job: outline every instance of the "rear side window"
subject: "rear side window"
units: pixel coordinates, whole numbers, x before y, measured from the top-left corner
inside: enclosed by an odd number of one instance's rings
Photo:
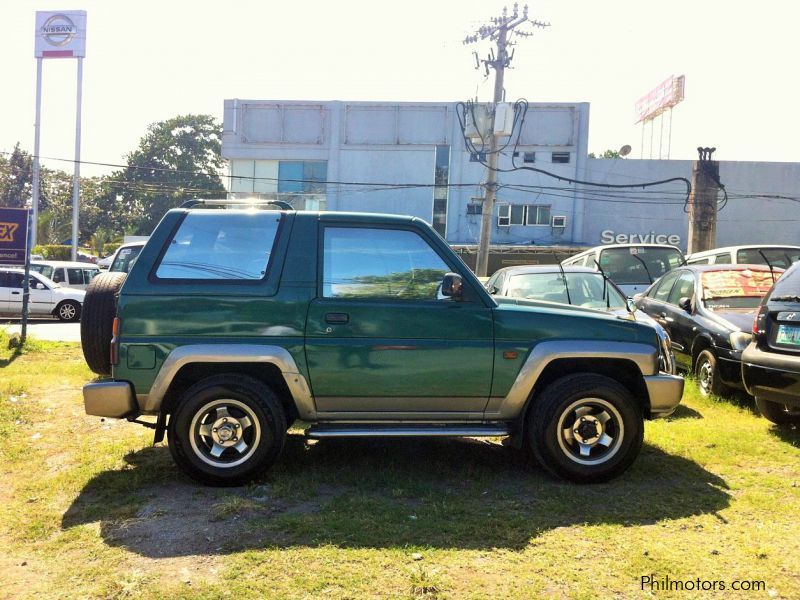
[[[144,246],[134,246],[126,248],[120,248],[116,255],[110,268],[109,269],[110,272],[120,272],[129,273],[143,247]]]
[[[71,284],[82,285],[84,282],[83,273],[83,269],[79,268],[68,268],[67,271],[68,283]]]
[[[731,264],[731,257],[730,253],[724,253],[718,254],[714,256],[714,264]]]
[[[782,296],[796,296],[800,295],[800,264],[795,264],[792,268],[786,271],[776,282],[770,295],[770,298]]]
[[[187,280],[237,280],[252,281],[264,279],[267,275],[281,215],[273,212],[255,211],[197,210],[186,215],[171,240],[156,270],[156,277],[160,279]]]
[[[737,262],[741,264],[771,264],[772,267],[787,268],[800,259],[800,250],[791,248],[763,248],[759,249],[742,249],[737,252]]]

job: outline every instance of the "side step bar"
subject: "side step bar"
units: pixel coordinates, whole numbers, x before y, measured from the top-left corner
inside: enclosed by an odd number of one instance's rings
[[[305,430],[305,436],[314,439],[350,437],[484,437],[507,436],[511,434],[507,425],[503,424],[387,424],[362,423],[322,424],[313,425]]]

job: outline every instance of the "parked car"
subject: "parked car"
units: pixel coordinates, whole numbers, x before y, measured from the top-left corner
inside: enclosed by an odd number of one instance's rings
[[[785,272],[762,301],[753,324],[753,341],[744,351],[742,357],[742,372],[744,384],[748,392],[755,397],[758,408],[764,417],[777,424],[800,424],[800,263],[796,263]]]
[[[80,319],[85,292],[81,290],[64,287],[36,272],[31,272],[29,276],[29,315],[52,315],[63,321],[76,321]],[[17,268],[5,268],[0,268],[0,313],[17,317],[22,315],[24,270]]]
[[[485,286],[490,295],[570,305],[591,309],[607,311],[619,317],[633,320],[653,326],[669,346],[668,335],[662,326],[627,299],[620,289],[600,272],[587,267],[550,265],[509,266],[499,270],[486,282]],[[674,365],[670,355],[666,355],[669,360],[662,368],[665,372],[674,372]]]
[[[668,332],[678,367],[695,374],[702,395],[726,395],[733,388],[742,389],[741,366],[741,353],[750,342],[753,318],[761,300],[772,286],[773,276],[777,278],[783,271],[778,268],[773,272],[761,265],[696,265],[679,268],[669,272],[635,300],[638,307],[658,321]]]
[[[84,386],[85,411],[90,415],[133,419],[142,414],[157,415],[155,439],[161,441],[166,430],[175,462],[192,477],[210,484],[240,484],[259,475],[279,458],[288,427],[298,418],[306,423],[306,437],[500,436],[531,452],[549,473],[580,482],[607,480],[623,472],[635,459],[641,447],[645,419],[671,414],[681,401],[683,378],[659,371],[660,355],[669,351],[652,327],[594,310],[490,296],[470,270],[437,233],[420,219],[393,215],[183,207],[166,213],[129,271],[100,274],[89,286],[81,330],[84,355],[92,370],[111,378]]]
[[[86,289],[93,278],[100,273],[100,268],[93,264],[82,262],[58,261],[31,261],[30,270],[40,273],[49,279],[66,287],[70,287],[80,289]]]
[[[110,260],[108,268],[109,272],[119,272],[128,273],[138,257],[146,242],[142,241],[138,241],[120,245]]]
[[[685,263],[685,257],[679,248],[670,245],[652,244],[614,244],[595,247],[562,261],[562,266],[584,266],[602,271],[612,281],[629,297],[642,292],[665,273]]]
[[[800,246],[764,245],[742,245],[719,248],[690,254],[686,258],[687,264],[770,264],[774,267],[786,269],[796,262],[800,260]]]

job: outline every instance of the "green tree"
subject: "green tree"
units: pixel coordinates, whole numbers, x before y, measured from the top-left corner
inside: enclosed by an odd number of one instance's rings
[[[126,231],[144,235],[150,233],[166,211],[189,199],[201,197],[217,197],[225,192],[220,175],[223,165],[221,154],[221,127],[211,115],[184,115],[150,125],[146,134],[141,140],[137,149],[126,156],[127,167],[114,172],[107,180],[104,203],[114,208],[121,218],[123,227]]]
[[[0,206],[12,208],[23,208],[30,202],[32,190],[32,156],[21,149],[18,141],[8,158],[0,157]]]
[[[625,158],[620,155],[619,151],[608,149],[598,156],[594,153],[589,153],[588,158],[593,159],[599,158],[603,159],[618,158]]]

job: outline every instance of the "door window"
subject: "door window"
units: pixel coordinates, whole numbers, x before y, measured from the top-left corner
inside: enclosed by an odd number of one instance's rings
[[[714,264],[731,264],[731,256],[729,252],[718,254],[714,256]]]
[[[56,268],[53,273],[53,277],[52,278],[54,282],[59,283],[63,283],[65,282],[65,278],[64,269],[62,268]]]
[[[669,273],[663,277],[661,281],[651,293],[652,298],[659,301],[666,302],[675,279],[679,276],[679,272],[675,271]]]
[[[323,266],[323,298],[369,298],[413,300],[435,300],[444,298],[440,293],[440,286],[444,275],[451,270],[426,241],[413,231],[384,229],[327,227],[324,233]]]
[[[678,305],[679,299],[685,297],[692,298],[694,294],[695,282],[693,273],[689,272],[684,272],[679,278],[673,287],[668,300],[669,304]]]

